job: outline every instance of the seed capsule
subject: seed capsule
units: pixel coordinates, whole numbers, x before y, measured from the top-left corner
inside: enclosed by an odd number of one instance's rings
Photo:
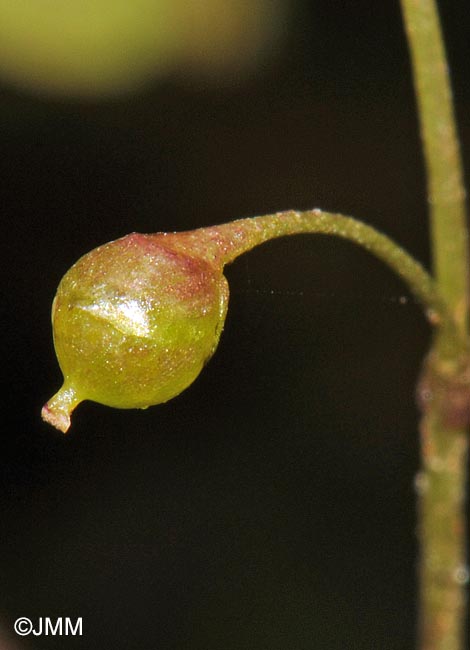
[[[64,432],[70,427],[70,412],[81,401],[87,399],[118,408],[143,408],[170,400],[192,383],[216,348],[223,326],[227,308],[228,286],[219,264],[194,254],[172,235],[148,235],[132,234],[94,250],[83,257],[66,273],[58,288],[52,310],[55,349],[64,377],[63,387],[43,408],[43,418]]]
[[[389,239],[368,226],[349,217],[313,210],[301,213],[292,211],[239,220],[218,226],[180,233],[145,235],[135,233],[97,248],[80,259],[66,274],[59,285],[52,310],[55,349],[64,377],[63,387],[43,406],[42,417],[63,432],[69,429],[71,413],[78,403],[87,399],[118,408],[144,408],[167,401],[181,392],[193,382],[216,348],[223,328],[228,304],[228,285],[223,273],[224,265],[261,243],[280,236],[304,233],[319,233],[339,236],[363,246],[388,264],[404,280],[427,307],[441,314],[442,306],[432,280],[420,265]]]

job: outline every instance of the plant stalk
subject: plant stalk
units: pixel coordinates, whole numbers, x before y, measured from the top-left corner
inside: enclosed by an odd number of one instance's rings
[[[438,328],[430,354],[425,364],[419,390],[423,412],[421,430],[422,469],[417,478],[420,555],[419,568],[419,613],[418,646],[421,650],[463,650],[467,607],[468,568],[466,555],[467,523],[465,519],[465,503],[470,411],[469,256],[463,177],[446,57],[436,3],[432,0],[401,0],[403,15],[410,51],[427,178],[434,274],[439,293],[445,301],[455,325],[455,330]]]
[[[291,210],[268,215],[236,220],[228,223],[178,234],[180,245],[185,246],[190,245],[192,250],[197,249],[200,255],[223,266],[231,262],[242,254],[265,242],[284,236],[302,234],[315,234],[335,236],[349,241],[368,251],[383,262],[400,277],[422,304],[429,322],[434,326],[438,325],[444,329],[453,328],[454,324],[440,295],[434,280],[421,264],[395,242],[369,225],[349,216],[314,209],[300,212]]]

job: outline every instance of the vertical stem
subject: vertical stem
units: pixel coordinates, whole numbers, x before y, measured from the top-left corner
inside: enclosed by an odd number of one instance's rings
[[[401,0],[402,8],[410,49],[427,177],[430,210],[434,273],[439,292],[446,302],[459,336],[444,330],[438,331],[425,367],[421,387],[424,409],[421,425],[422,445],[422,470],[417,478],[419,501],[420,580],[419,595],[419,649],[424,650],[460,650],[464,648],[464,635],[467,601],[468,568],[466,562],[465,490],[467,482],[468,428],[470,408],[469,313],[469,289],[468,285],[469,257],[462,169],[445,53],[435,0]]]
[[[445,52],[437,8],[434,0],[401,0],[411,57],[423,148],[427,173],[428,195],[430,208],[432,246],[434,271],[438,287],[454,311],[454,316],[462,331],[468,334],[468,289],[469,257],[462,167],[458,139],[456,131],[451,89]]]
[[[465,431],[448,431],[433,420],[434,414],[430,413],[424,420],[422,427],[423,441],[423,467],[416,480],[417,493],[420,497],[419,520],[419,534],[421,550],[420,572],[420,590],[419,649],[424,650],[460,650],[465,648],[464,634],[466,614],[465,587],[468,581],[468,569],[465,563],[464,541],[466,528],[464,518],[465,472],[468,438]]]

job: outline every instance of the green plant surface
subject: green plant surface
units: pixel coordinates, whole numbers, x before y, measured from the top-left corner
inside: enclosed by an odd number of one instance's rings
[[[437,7],[433,0],[402,0],[403,15],[409,43],[427,176],[434,277],[440,294],[445,301],[455,325],[455,332],[439,327],[423,370],[420,386],[422,408],[421,435],[422,470],[417,479],[419,501],[420,581],[419,616],[419,647],[425,650],[459,650],[464,647],[465,622],[467,610],[468,561],[466,549],[468,542],[468,526],[465,515],[470,409],[469,249],[462,166],[456,129],[448,69]]]

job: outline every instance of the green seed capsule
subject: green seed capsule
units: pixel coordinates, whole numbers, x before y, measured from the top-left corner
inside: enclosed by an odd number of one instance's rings
[[[64,377],[64,385],[43,409],[43,418],[65,432],[70,425],[70,411],[81,401],[87,399],[117,408],[143,408],[170,400],[192,383],[215,350],[223,327],[228,302],[228,285],[219,265],[184,250],[174,244],[175,236],[133,234],[98,248],[81,258],[66,274],[59,285],[52,310],[55,349]]]
[[[364,224],[348,217],[313,210],[302,213],[293,211],[239,220],[218,226],[180,233],[145,235],[135,233],[95,249],[80,259],[66,274],[59,285],[52,310],[55,349],[64,377],[63,388],[43,407],[42,417],[65,433],[70,425],[70,414],[79,402],[88,399],[117,408],[144,408],[167,401],[181,392],[193,382],[216,349],[224,323],[228,302],[228,287],[222,268],[241,254],[266,241],[280,236],[304,233],[319,233],[339,236],[363,246],[392,267],[407,283],[424,304],[442,317],[443,309],[432,280],[420,265],[386,237]]]

